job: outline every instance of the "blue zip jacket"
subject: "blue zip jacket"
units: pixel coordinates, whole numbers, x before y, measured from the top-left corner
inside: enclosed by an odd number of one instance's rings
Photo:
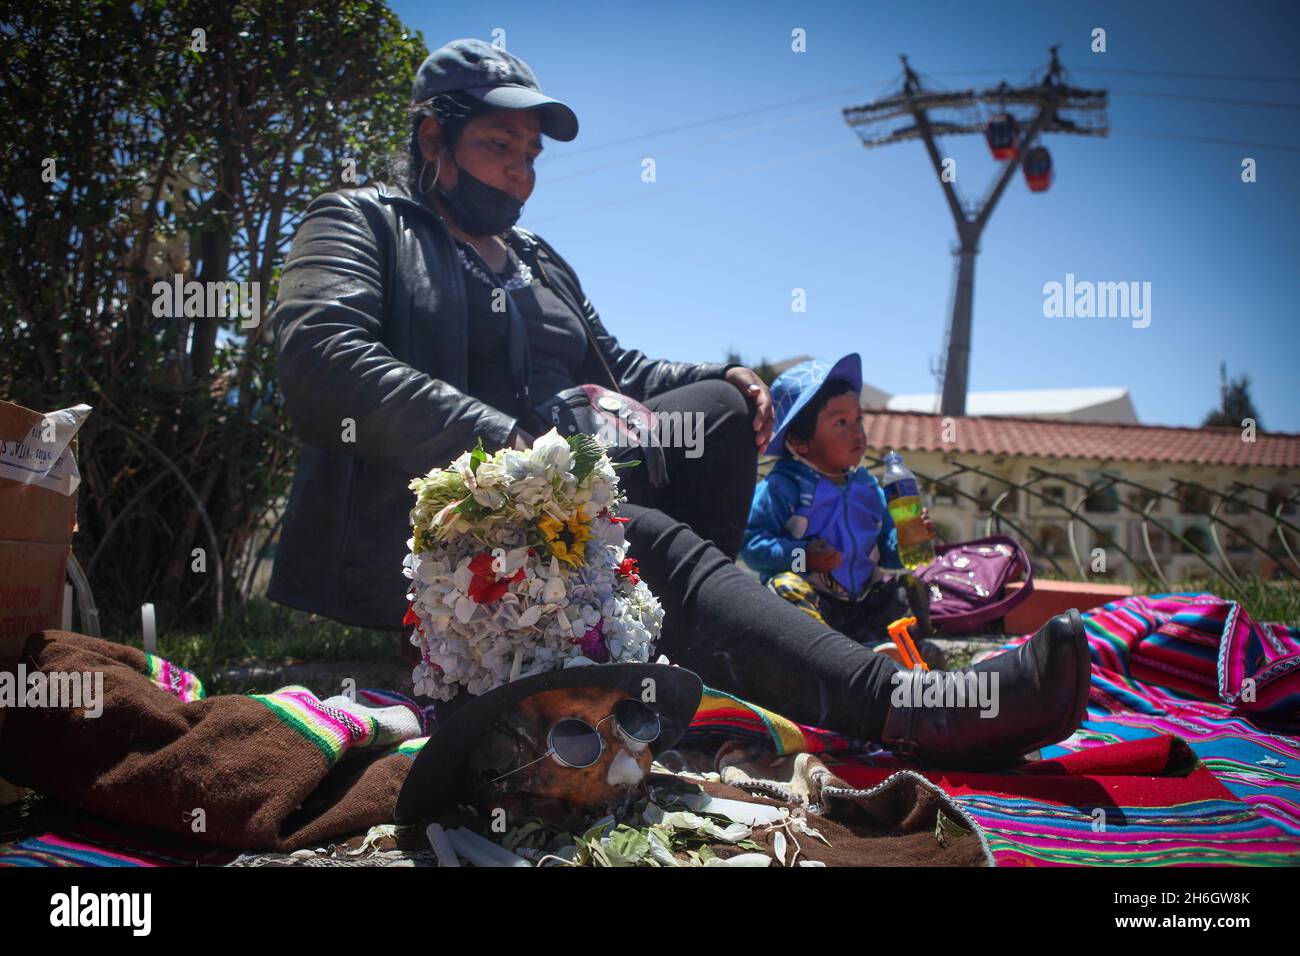
[[[865,467],[860,466],[849,472],[847,483],[841,486],[793,457],[784,457],[776,463],[765,480],[757,486],[740,554],[747,565],[759,573],[764,583],[778,573],[794,570],[795,548],[809,549],[813,540],[821,537],[842,554],[841,564],[831,573],[799,572],[818,590],[848,601],[861,599],[877,576],[876,567],[902,568],[897,549],[897,531],[886,506],[883,489]]]

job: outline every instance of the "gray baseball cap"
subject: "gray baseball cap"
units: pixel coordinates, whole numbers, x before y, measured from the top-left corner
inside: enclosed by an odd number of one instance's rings
[[[453,41],[432,52],[419,68],[413,84],[411,102],[416,103],[442,93],[462,91],[492,106],[507,109],[539,109],[541,113],[541,131],[553,139],[566,142],[574,139],[578,131],[578,121],[572,109],[564,103],[542,94],[533,71],[522,60],[505,50],[478,39],[468,38]]]

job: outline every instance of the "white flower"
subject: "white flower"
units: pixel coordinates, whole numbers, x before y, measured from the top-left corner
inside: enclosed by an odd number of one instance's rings
[[[450,469],[458,472],[468,489],[472,490],[476,487],[475,476],[472,464],[471,452],[466,451],[451,463]]]
[[[542,466],[528,453],[510,449],[498,453],[502,466],[507,473],[512,483],[517,484],[524,482],[531,478],[541,478],[543,471]]]
[[[435,527],[441,529],[450,527],[458,517],[452,512],[462,503],[464,499],[460,499],[450,503],[440,510],[434,518],[432,522]]]
[[[612,548],[623,549],[625,545],[625,535],[623,522],[603,521],[598,529],[606,544]],[[621,562],[621,555],[615,563]]]
[[[508,487],[510,480],[510,476],[503,461],[493,458],[481,463],[474,475],[474,479],[478,488],[501,489]]]
[[[494,562],[494,568],[499,575],[509,576],[515,574],[519,569],[524,567],[528,559],[529,548],[525,546],[511,550],[501,556],[499,562]]]
[[[531,450],[531,458],[542,465],[548,477],[568,472],[572,465],[572,454],[568,442],[560,436],[556,429],[552,428],[548,433],[536,439]]]
[[[501,492],[494,490],[480,487],[473,491],[472,496],[478,504],[491,509],[497,509],[504,505],[506,498]]]
[[[565,583],[562,577],[552,577],[547,579],[543,590],[542,597],[543,601],[549,604],[555,604],[565,599],[566,591]]]

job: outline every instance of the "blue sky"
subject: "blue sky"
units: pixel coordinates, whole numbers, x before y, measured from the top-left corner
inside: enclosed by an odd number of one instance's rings
[[[393,10],[433,48],[456,38],[505,32],[505,46],[532,66],[544,91],[574,108],[582,128],[572,144],[547,140],[535,190],[519,223],[547,237],[575,268],[586,292],[619,342],[657,357],[717,362],[733,347],[750,363],[808,353],[829,359],[853,350],[863,353],[865,380],[893,394],[934,390],[931,362],[941,351],[950,307],[955,232],[940,189],[919,141],[865,150],[838,111],[896,89],[900,52],[941,86],[954,89],[1024,82],[1060,42],[1062,62],[1078,85],[1111,90],[1109,138],[1048,136],[1057,178],[1047,193],[1031,194],[1017,176],[985,231],[976,268],[971,390],[1119,385],[1129,388],[1142,422],[1195,425],[1217,401],[1219,361],[1250,377],[1260,418],[1267,429],[1300,432],[1300,335],[1295,291],[1300,238],[1300,111],[1145,97],[1136,92],[1300,103],[1300,83],[1210,79],[1210,73],[1300,78],[1293,51],[1300,16],[1292,3],[918,2],[906,3],[393,3]],[[1043,285],[1075,280],[1151,282],[1151,325],[1135,329],[1127,319],[1044,318]],[[970,200],[982,195],[997,169],[980,137],[941,140],[940,151],[957,160],[957,184]],[[1140,137],[1130,129],[1290,146],[1289,151]],[[1107,30],[1107,53],[1089,51],[1094,27]],[[1195,77],[1135,76],[1107,70],[1178,71]],[[1257,160],[1257,183],[1240,181],[1244,157]],[[806,30],[807,52],[791,52],[791,30]],[[657,183],[640,180],[645,156],[656,161]],[[807,312],[790,310],[794,288],[806,289]],[[752,109],[751,115],[673,129]]]

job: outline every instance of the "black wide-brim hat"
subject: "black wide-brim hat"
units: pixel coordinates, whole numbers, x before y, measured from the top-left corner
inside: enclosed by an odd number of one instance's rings
[[[576,666],[550,671],[508,683],[478,697],[463,695],[453,699],[445,714],[441,705],[436,730],[417,755],[398,796],[394,818],[398,824],[410,824],[469,802],[471,791],[467,763],[472,750],[497,717],[528,697],[549,690],[579,688],[618,688],[637,700],[644,700],[645,680],[654,680],[654,700],[645,703],[660,716],[661,734],[650,746],[655,756],[673,746],[682,737],[699,707],[704,684],[694,672],[666,664],[614,663]]]

